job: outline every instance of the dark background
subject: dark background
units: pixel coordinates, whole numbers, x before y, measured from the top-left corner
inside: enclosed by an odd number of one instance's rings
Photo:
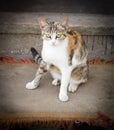
[[[0,0],[0,12],[47,12],[70,13],[85,13],[102,14],[114,14],[114,0]]]

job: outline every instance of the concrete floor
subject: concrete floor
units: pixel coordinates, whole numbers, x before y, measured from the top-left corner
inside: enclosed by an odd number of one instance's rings
[[[64,102],[59,101],[58,97],[59,91],[59,87],[55,87],[51,85],[52,78],[51,77],[49,73],[47,73],[44,77],[41,82],[40,87],[34,90],[27,90],[25,87],[26,83],[32,80],[33,79],[37,68],[36,64],[1,64],[0,67],[0,114],[17,113],[38,113],[42,112],[59,113],[69,113],[94,114],[100,111],[105,114],[110,115],[114,117],[114,66],[108,65],[94,65],[90,66],[90,69],[89,80],[86,84],[82,84],[79,88],[76,93],[68,93],[69,98],[69,102]]]

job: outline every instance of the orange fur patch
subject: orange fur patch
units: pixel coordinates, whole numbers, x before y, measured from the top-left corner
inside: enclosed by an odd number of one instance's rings
[[[55,66],[53,65],[50,66],[50,71],[53,73],[61,74],[60,70]]]
[[[84,42],[82,37],[79,33],[75,31],[69,30],[67,35],[69,40],[69,43],[67,48],[68,56],[70,54],[73,49],[75,53],[75,55],[78,55],[81,47],[82,47],[83,43]]]

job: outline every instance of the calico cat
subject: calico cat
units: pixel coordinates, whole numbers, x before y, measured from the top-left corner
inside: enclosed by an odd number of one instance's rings
[[[27,89],[33,89],[38,87],[40,82],[40,80],[44,73],[48,70],[49,70],[53,78],[52,85],[60,85],[60,89],[59,96],[60,101],[67,101],[68,99],[67,90],[70,92],[75,92],[77,89],[79,85],[79,84],[87,82],[89,70],[88,63],[87,64],[88,51],[84,41],[82,37],[77,31],[71,30],[70,29],[68,26],[68,19],[65,19],[62,23],[58,22],[49,22],[41,18],[39,20],[40,30],[41,28],[41,34],[43,41],[43,46],[41,54],[41,57],[39,54],[34,48],[31,48],[32,54],[33,52],[33,57],[35,58],[36,62],[40,63],[39,67],[36,74],[35,79],[31,82],[29,82],[26,86]]]

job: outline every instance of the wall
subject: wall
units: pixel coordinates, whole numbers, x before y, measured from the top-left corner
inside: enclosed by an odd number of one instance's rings
[[[11,12],[43,12],[53,12],[76,13],[88,13],[105,14],[114,14],[114,4],[113,0],[0,0],[0,11]]]

